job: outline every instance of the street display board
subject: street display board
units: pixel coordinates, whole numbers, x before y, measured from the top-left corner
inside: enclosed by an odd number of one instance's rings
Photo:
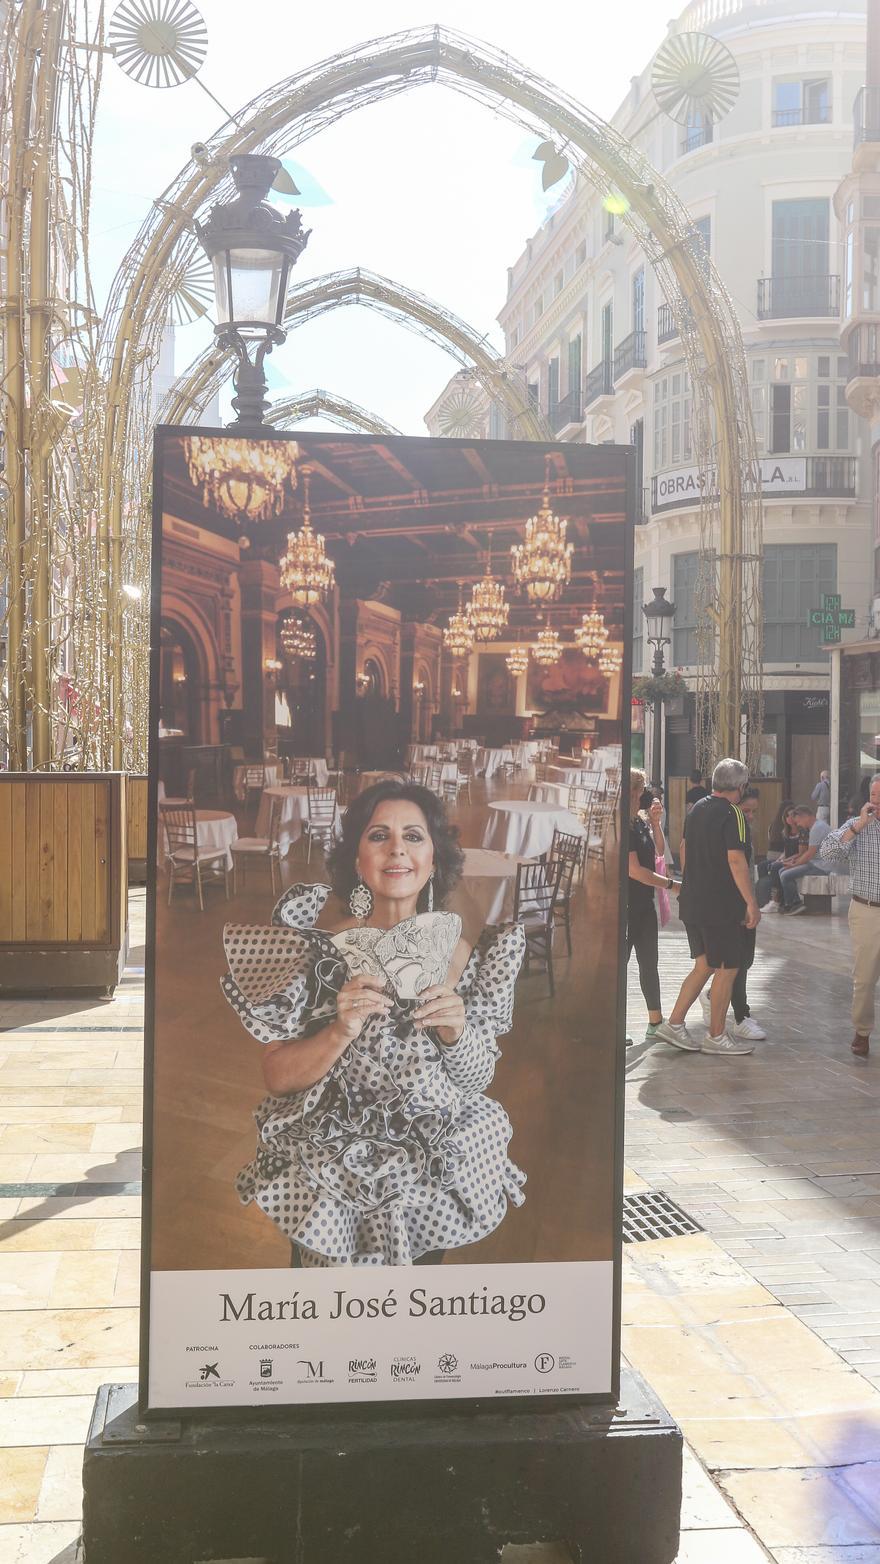
[[[164,427],[155,433],[147,1030],[146,1218],[141,1402],[144,1412],[550,1398],[613,1400],[617,1389],[622,1181],[624,895],[628,841],[621,812],[629,765],[633,481],[630,448],[307,433],[254,439],[233,431]]]

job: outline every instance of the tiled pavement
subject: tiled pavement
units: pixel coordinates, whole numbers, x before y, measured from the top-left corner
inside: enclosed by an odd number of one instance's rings
[[[829,919],[764,920],[751,988],[754,1008],[772,1035],[751,1058],[722,1060],[637,1045],[628,1054],[628,1183],[666,1190],[702,1223],[705,1234],[629,1247],[626,1263],[624,1348],[682,1422],[689,1444],[680,1564],[880,1564],[880,1135],[877,1122],[880,1059],[857,1063],[849,1055],[846,927],[841,915]],[[0,1199],[0,1564],[73,1564],[79,1517],[81,1447],[97,1383],[135,1377],[138,1198],[121,1190],[138,1176],[142,946],[136,943],[125,982],[112,1004],[5,1003],[0,1012],[0,1184],[49,1186]],[[675,923],[662,936],[662,972],[667,1005],[687,964],[682,932]],[[632,973],[630,1030],[638,1039],[644,1010]],[[134,895],[134,941],[144,898]]]

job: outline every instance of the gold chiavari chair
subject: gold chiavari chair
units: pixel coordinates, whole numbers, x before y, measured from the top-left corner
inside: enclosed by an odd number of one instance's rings
[[[171,904],[175,887],[181,880],[195,885],[200,911],[204,910],[203,888],[205,884],[223,881],[227,900],[229,899],[229,877],[227,849],[201,849],[198,842],[196,811],[190,800],[182,806],[166,803],[160,806],[160,829],[164,832],[165,850],[165,864],[169,874],[168,906]]]
[[[270,802],[268,837],[248,837],[238,838],[230,847],[233,860],[233,889],[237,894],[238,886],[238,866],[240,857],[242,864],[242,885],[246,879],[246,864],[255,859],[264,859],[269,863],[272,892],[276,893],[276,869],[280,888],[280,861],[279,834],[282,800],[274,796]]]
[[[310,862],[313,841],[317,843],[326,854],[333,840],[335,830],[338,806],[337,795],[335,789],[308,786],[307,797],[307,816],[303,823],[303,833],[307,840],[307,861]]]
[[[547,971],[551,996],[555,993],[552,943],[555,924],[555,905],[563,869],[561,860],[552,864],[541,861],[519,863],[517,870],[514,906],[514,921],[521,924],[525,934],[526,946],[523,973],[528,974],[531,959],[544,963]]]

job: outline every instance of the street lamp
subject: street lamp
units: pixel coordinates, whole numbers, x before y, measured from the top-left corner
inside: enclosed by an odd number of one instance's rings
[[[230,428],[265,429],[264,415],[269,405],[263,363],[267,354],[286,339],[282,323],[290,270],[307,244],[310,232],[303,229],[301,213],[295,209],[284,216],[264,200],[281,168],[280,160],[269,155],[241,154],[229,158],[230,172],[238,195],[231,201],[213,205],[205,223],[195,222],[196,234],[213,268],[216,312],[215,336],[219,344],[232,350],[238,359],[234,380],[236,394],[232,403],[237,415]],[[255,344],[254,359],[249,358],[249,344]]]
[[[653,679],[662,678],[665,672],[664,647],[671,644],[671,633],[675,610],[674,604],[666,601],[666,588],[654,587],[652,602],[642,605],[646,623],[648,643],[655,648],[651,671]],[[661,781],[662,694],[656,693],[653,702],[652,733],[652,786],[659,786]]]

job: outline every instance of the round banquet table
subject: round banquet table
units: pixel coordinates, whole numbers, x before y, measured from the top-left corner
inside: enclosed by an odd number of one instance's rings
[[[510,747],[502,747],[498,748],[486,748],[477,752],[476,771],[484,773],[487,782],[504,764],[514,764],[514,750]]]
[[[308,764],[314,777],[314,785],[325,788],[329,782],[328,766],[325,757],[306,757],[296,756],[291,759],[291,764],[304,766]]]
[[[229,847],[238,839],[238,829],[235,817],[230,813],[221,810],[199,809],[195,811],[197,843],[202,854],[226,848],[226,869],[232,869],[232,855]],[[163,830],[164,847],[167,854],[167,836]]]
[[[439,745],[423,744],[419,743],[411,746],[411,764],[423,764],[427,762],[436,761],[439,757]]]
[[[232,781],[234,796],[242,803],[245,799],[245,777],[248,770],[259,765],[259,762],[236,764],[233,770]],[[282,773],[282,766],[280,762],[266,763],[264,769],[265,785],[275,785],[280,782]]]
[[[539,802],[549,802],[561,808],[567,808],[569,800],[569,784],[558,782],[531,783],[530,790],[530,801]]]
[[[258,837],[268,837],[270,821],[270,802],[274,797],[282,800],[281,815],[279,826],[279,853],[285,857],[293,844],[301,837],[303,821],[307,815],[308,787],[280,785],[264,788],[261,798],[254,835]]]
[[[517,868],[521,860],[513,855],[477,848],[464,849],[464,861],[462,875],[450,896],[448,906],[461,917],[464,936],[473,945],[486,927],[511,921],[513,917]]]
[[[507,800],[488,804],[488,817],[483,836],[482,847],[526,858],[536,858],[550,850],[555,829],[580,837],[584,835],[584,828],[578,819],[567,810],[554,803],[525,800]]]
[[[358,773],[352,780],[353,786],[356,790],[355,796],[379,782],[385,780],[392,780],[401,782],[405,780],[404,773],[392,770],[372,770]]]

